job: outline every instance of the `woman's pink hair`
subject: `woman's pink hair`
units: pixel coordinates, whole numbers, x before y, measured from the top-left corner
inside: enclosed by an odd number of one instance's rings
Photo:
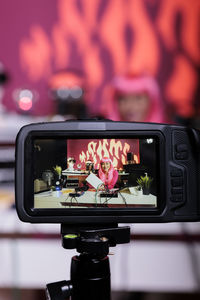
[[[102,114],[107,118],[117,121],[121,121],[118,107],[118,103],[117,99],[121,96],[131,94],[145,93],[149,96],[150,102],[150,108],[149,112],[146,117],[146,119],[142,122],[150,122],[161,123],[165,121],[163,109],[163,102],[161,101],[160,92],[158,85],[154,78],[150,76],[144,75],[135,76],[131,75],[124,76],[118,76],[114,78],[111,84],[110,98],[108,94],[103,100],[102,107]],[[107,95],[109,92],[107,89]]]
[[[109,185],[111,182],[113,178],[113,174],[115,170],[113,166],[112,160],[110,158],[104,157],[103,157],[100,162],[100,167],[98,173],[100,179],[105,183]],[[110,168],[108,172],[108,178],[106,178],[106,176],[102,169],[101,164],[105,162],[110,162]]]

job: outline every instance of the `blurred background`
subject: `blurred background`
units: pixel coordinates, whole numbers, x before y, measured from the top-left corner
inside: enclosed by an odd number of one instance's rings
[[[45,299],[44,288],[46,283],[69,278],[70,259],[74,252],[65,250],[60,246],[59,225],[22,224],[18,219],[14,207],[14,151],[16,134],[23,125],[35,122],[98,117],[116,120],[162,122],[181,124],[200,128],[200,42],[199,38],[200,26],[200,0],[194,0],[71,0],[29,0],[7,1],[0,2],[0,39],[1,43],[0,56],[0,267],[0,300]],[[200,287],[200,223],[177,224],[135,224],[132,229],[133,239],[130,244],[113,248],[114,255],[110,257],[111,265],[113,300],[152,299],[199,299]]]

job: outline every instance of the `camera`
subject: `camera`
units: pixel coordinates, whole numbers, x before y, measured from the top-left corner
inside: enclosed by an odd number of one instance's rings
[[[23,221],[33,223],[92,224],[133,223],[188,221],[200,221],[200,194],[199,190],[200,174],[200,155],[199,151],[200,139],[200,134],[198,130],[177,125],[146,123],[116,122],[108,120],[73,120],[64,122],[37,123],[24,126],[17,135],[16,144],[16,178],[15,182],[16,196],[16,206],[19,217]],[[69,169],[67,164],[72,156],[73,162]],[[89,172],[88,161],[92,167]]]

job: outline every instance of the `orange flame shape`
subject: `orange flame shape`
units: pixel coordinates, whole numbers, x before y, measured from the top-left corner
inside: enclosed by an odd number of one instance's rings
[[[129,144],[125,142],[124,145],[121,141],[114,139],[109,140],[105,139],[104,139],[97,142],[92,141],[88,143],[87,150],[84,152],[83,150],[79,155],[79,159],[81,163],[86,163],[87,160],[91,160],[93,161],[96,168],[99,168],[99,161],[104,157],[110,157],[112,160],[115,168],[119,168],[121,164],[126,164],[126,156],[130,149],[130,145]],[[134,159],[138,164],[139,162],[138,155],[134,154]]]

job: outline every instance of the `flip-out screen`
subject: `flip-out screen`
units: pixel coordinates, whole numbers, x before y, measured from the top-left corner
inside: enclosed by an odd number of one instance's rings
[[[99,208],[157,208],[157,168],[156,163],[157,147],[156,138],[152,137],[144,138],[128,138],[102,138],[94,139],[72,138],[68,139],[64,138],[46,139],[39,138],[34,140],[34,200],[34,208],[39,209],[51,209]]]

